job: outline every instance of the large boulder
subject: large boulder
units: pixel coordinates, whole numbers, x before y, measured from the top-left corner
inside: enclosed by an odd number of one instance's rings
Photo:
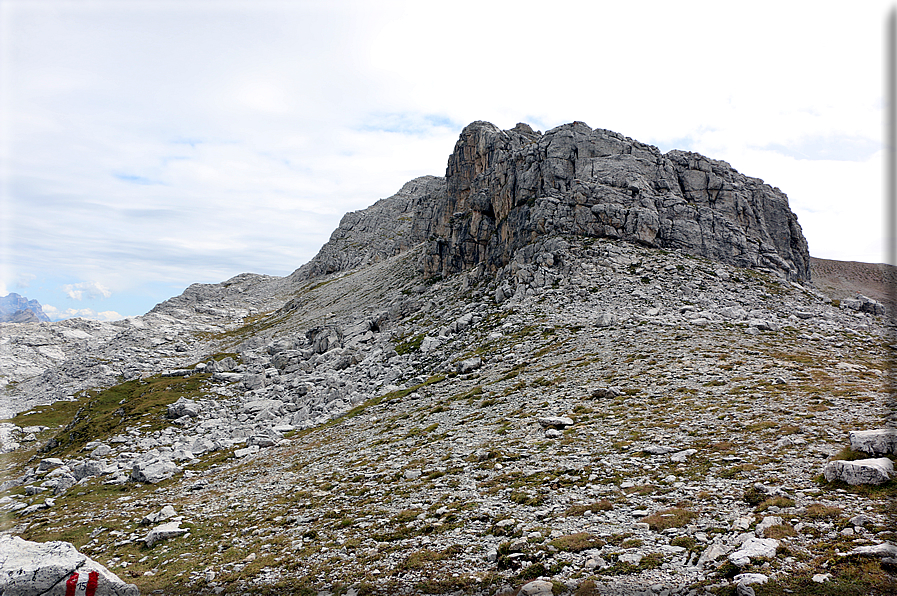
[[[552,596],[554,587],[551,582],[543,580],[533,580],[523,585],[519,592],[519,596]]]
[[[751,563],[751,559],[762,558],[774,558],[778,547],[780,543],[777,539],[757,538],[750,538],[742,544],[740,548],[728,556],[730,562],[739,567],[744,567]]]
[[[887,458],[872,458],[852,461],[840,460],[835,460],[827,463],[823,468],[823,475],[827,481],[841,480],[851,485],[871,484],[876,485],[886,483],[894,472],[893,462]]]
[[[861,431],[851,431],[849,434],[851,449],[874,455],[897,454],[897,429],[891,428],[880,429]]]
[[[179,418],[183,416],[197,417],[200,411],[200,406],[195,401],[182,397],[178,401],[169,405],[167,411],[167,418]]]
[[[169,478],[182,471],[175,463],[170,460],[164,459],[152,459],[154,460],[139,462],[134,464],[130,477],[132,481],[153,484],[157,483]]]
[[[78,552],[72,544],[59,541],[42,543],[27,541],[17,536],[3,535],[0,539],[0,593],[4,596],[62,596],[69,593],[84,594],[91,590],[95,596],[135,596],[140,593],[134,584],[127,584],[100,564]]]

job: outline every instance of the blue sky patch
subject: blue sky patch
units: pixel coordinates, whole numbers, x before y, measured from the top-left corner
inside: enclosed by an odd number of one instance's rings
[[[399,113],[379,113],[368,115],[366,121],[356,128],[360,130],[370,132],[389,132],[414,135],[422,135],[435,128],[463,129],[464,124],[454,122],[448,116],[437,114]]]

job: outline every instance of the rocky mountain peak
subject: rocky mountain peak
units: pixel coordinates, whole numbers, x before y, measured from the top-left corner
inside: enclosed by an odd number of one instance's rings
[[[8,295],[0,298],[0,322],[24,323],[27,322],[50,322],[49,317],[44,313],[40,304],[37,300],[30,300],[16,293],[9,293]]]
[[[649,247],[675,249],[735,266],[771,270],[793,281],[810,279],[808,246],[785,194],[759,179],[742,175],[727,163],[690,152],[673,150],[665,154],[658,149],[609,130],[593,129],[578,120],[541,134],[522,122],[506,131],[488,122],[475,121],[463,129],[448,161],[445,178],[427,177],[414,180],[400,192],[363,211],[347,214],[319,255],[298,272],[301,278],[342,270],[377,261],[426,242],[427,246],[419,267],[426,276],[447,275],[483,264],[492,272],[510,263],[517,251],[544,236],[567,235],[620,239]]]

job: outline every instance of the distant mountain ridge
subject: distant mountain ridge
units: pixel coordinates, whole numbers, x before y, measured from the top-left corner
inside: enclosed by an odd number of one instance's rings
[[[11,293],[6,296],[0,298],[0,322],[11,322],[15,323],[34,322],[50,322],[49,318],[43,311],[40,303],[36,300],[31,300],[16,293]]]

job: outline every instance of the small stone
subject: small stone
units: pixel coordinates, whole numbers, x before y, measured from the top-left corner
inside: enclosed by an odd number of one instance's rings
[[[685,462],[687,458],[696,453],[697,453],[697,449],[686,449],[673,454],[670,458],[671,462],[680,463]]]
[[[747,585],[760,584],[764,584],[770,579],[766,575],[758,573],[742,573],[737,575],[732,579],[737,583],[741,583]]]
[[[870,519],[866,516],[862,514],[859,514],[847,520],[849,524],[855,527],[863,527],[870,523]]]
[[[173,517],[178,514],[171,505],[165,505],[159,512],[145,516],[140,522],[141,525],[150,525]]]
[[[482,359],[479,357],[474,357],[463,360],[457,364],[456,370],[460,374],[466,374],[478,369],[482,366]]]
[[[574,424],[574,421],[568,417],[542,417],[537,420],[541,426],[547,428],[563,429]]]
[[[750,564],[750,558],[773,558],[779,545],[779,541],[775,539],[755,538],[750,538],[743,543],[739,549],[728,556],[730,562],[739,567],[743,567]]]
[[[520,590],[518,594],[521,596],[553,596],[553,585],[551,582],[542,580],[535,580],[525,584]]]
[[[161,540],[183,535],[189,532],[189,529],[185,528],[180,528],[180,521],[174,521],[163,524],[152,529],[144,539],[147,547],[150,548],[157,542]]]

